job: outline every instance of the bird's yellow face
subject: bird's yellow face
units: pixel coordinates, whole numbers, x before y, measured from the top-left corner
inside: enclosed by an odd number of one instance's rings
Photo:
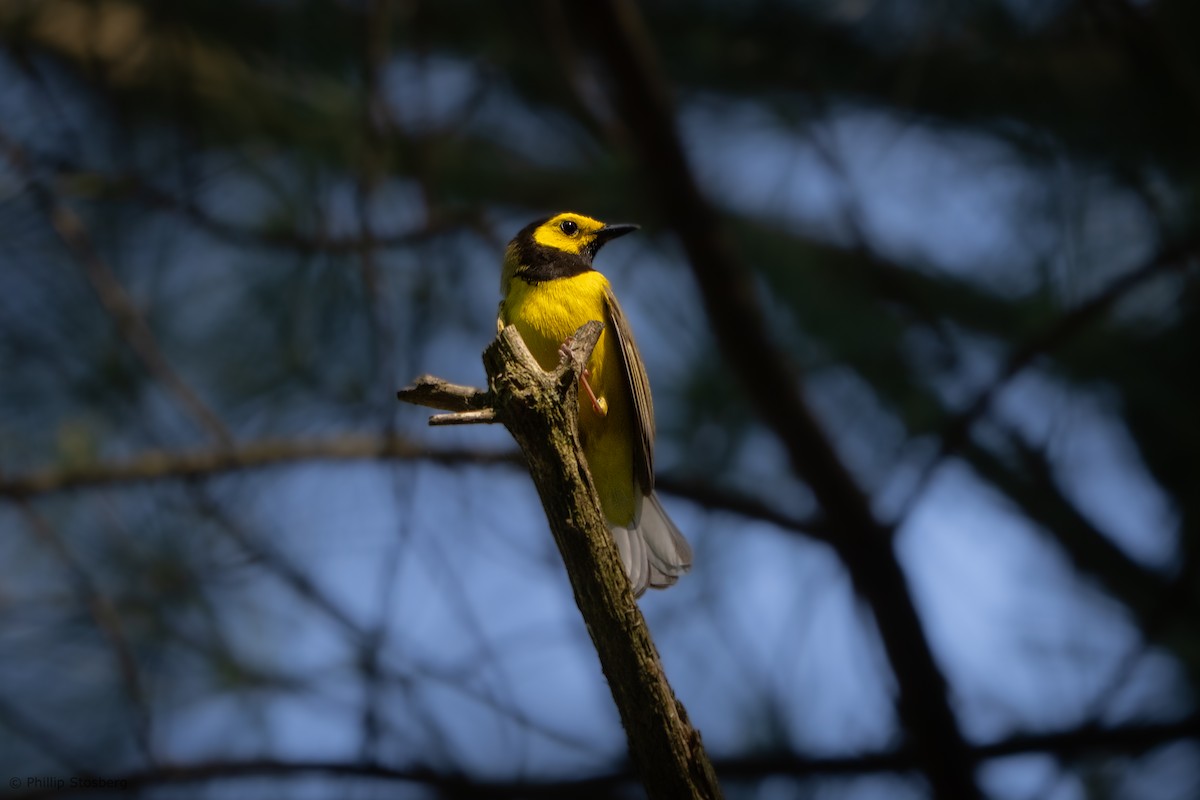
[[[571,277],[591,270],[593,257],[604,243],[637,229],[636,225],[610,225],[581,214],[566,212],[530,224],[520,231],[508,245],[501,282],[501,292],[506,295],[511,281],[515,276],[530,284]]]
[[[598,238],[606,226],[602,222],[580,214],[567,212],[555,215],[535,228],[533,232],[533,240],[541,245],[568,253],[579,255],[587,252],[594,246],[598,248]]]

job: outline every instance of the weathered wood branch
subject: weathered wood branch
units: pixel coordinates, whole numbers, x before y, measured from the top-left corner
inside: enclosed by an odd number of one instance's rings
[[[579,375],[603,329],[599,322],[589,322],[576,333],[570,344],[571,354],[552,373],[542,369],[512,326],[505,328],[483,354],[490,390],[467,392],[427,376],[398,393],[399,399],[456,412],[462,422],[482,420],[461,417],[490,409],[512,434],[524,454],[564,563],[579,607],[620,714],[633,759],[651,798],[719,798],[722,794],[698,732],[692,728],[683,705],[674,696],[604,520],[579,439],[577,421]]]

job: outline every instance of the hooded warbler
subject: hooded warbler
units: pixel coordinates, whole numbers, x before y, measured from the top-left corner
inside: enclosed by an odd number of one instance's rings
[[[530,223],[507,245],[503,267],[498,328],[514,324],[535,358],[546,371],[557,367],[563,345],[586,321],[600,321],[605,326],[582,377],[579,408],[579,432],[584,453],[603,511],[636,597],[649,588],[666,588],[691,567],[692,549],[663,509],[653,490],[654,417],[648,379],[630,328],[607,279],[591,266],[594,256],[604,243],[638,229],[636,225],[609,225],[577,213],[562,213]]]

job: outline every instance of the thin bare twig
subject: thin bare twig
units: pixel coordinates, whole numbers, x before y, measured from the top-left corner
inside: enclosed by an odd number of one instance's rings
[[[396,396],[403,402],[446,411],[461,412],[484,410],[492,408],[493,399],[490,393],[473,387],[454,384],[430,375],[423,375],[418,377],[408,386],[398,391]]]
[[[461,425],[498,422],[494,409],[481,409],[474,411],[457,412],[430,416],[429,422],[431,426]]]

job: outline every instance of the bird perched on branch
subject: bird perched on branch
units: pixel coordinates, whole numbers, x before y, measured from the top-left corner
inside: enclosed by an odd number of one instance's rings
[[[654,416],[648,379],[630,328],[606,278],[592,268],[593,257],[606,242],[636,230],[636,225],[609,225],[580,214],[562,213],[526,225],[508,245],[504,259],[498,326],[515,325],[534,357],[546,371],[556,367],[565,343],[586,321],[599,321],[605,326],[581,379],[579,430],[584,454],[606,518],[636,597],[648,588],[667,588],[691,567],[692,553],[687,541],[666,514],[653,491]]]

